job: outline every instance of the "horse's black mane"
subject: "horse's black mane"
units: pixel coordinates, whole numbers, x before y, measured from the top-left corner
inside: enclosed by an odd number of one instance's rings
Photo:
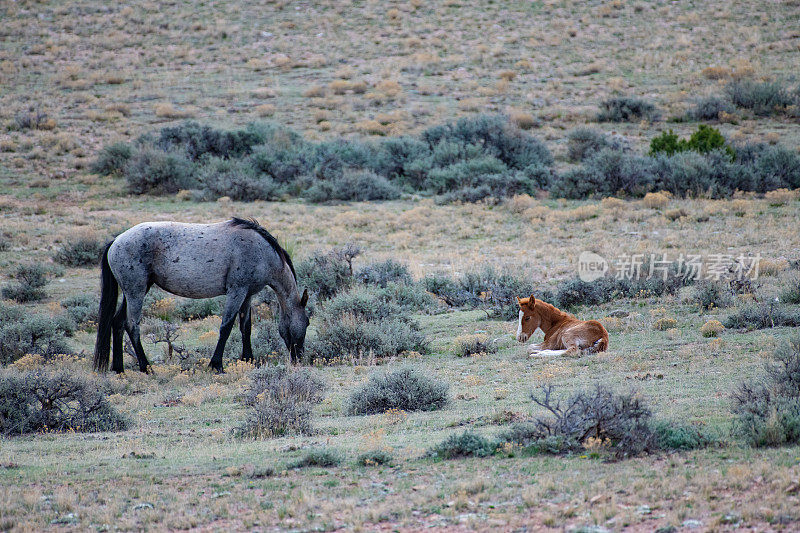
[[[256,231],[260,235],[268,242],[278,255],[289,267],[294,277],[295,281],[297,281],[296,273],[290,255],[280,245],[275,237],[272,235],[253,218],[247,220],[235,217],[232,217],[231,221],[232,225]]]

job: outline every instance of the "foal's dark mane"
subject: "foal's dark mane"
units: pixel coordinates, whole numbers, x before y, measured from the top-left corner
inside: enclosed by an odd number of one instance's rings
[[[233,226],[241,227],[248,229],[254,230],[268,242],[278,255],[289,267],[296,282],[297,280],[296,273],[291,258],[288,253],[281,247],[276,238],[272,235],[253,218],[247,220],[235,217],[232,217],[231,222]]]

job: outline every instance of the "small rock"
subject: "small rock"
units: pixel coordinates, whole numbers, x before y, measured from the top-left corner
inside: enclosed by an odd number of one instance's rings
[[[638,507],[637,506],[636,513],[642,515],[647,515],[652,513],[651,508],[647,505],[642,505]]]
[[[229,491],[223,491],[215,493],[211,496],[211,497],[215,499],[218,498],[231,495],[231,492]]]
[[[135,505],[133,508],[135,510],[154,509],[154,505],[150,503],[146,502]]]
[[[686,519],[682,524],[682,526],[690,529],[694,529],[698,528],[702,526],[702,522],[698,520],[692,519]]]

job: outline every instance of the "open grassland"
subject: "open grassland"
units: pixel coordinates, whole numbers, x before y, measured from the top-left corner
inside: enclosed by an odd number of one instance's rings
[[[760,374],[765,358],[791,330],[725,331],[717,338],[704,338],[699,329],[708,319],[724,317],[730,309],[701,310],[677,296],[646,297],[579,309],[579,318],[604,317],[613,311],[626,311],[629,316],[605,321],[612,334],[608,353],[577,358],[529,359],[513,337],[516,323],[489,320],[482,311],[454,311],[418,318],[431,343],[431,354],[389,362],[389,368],[411,363],[450,383],[451,405],[436,412],[345,416],[347,397],[374,369],[367,367],[338,366],[317,368],[329,387],[324,401],[314,410],[315,435],[256,441],[236,439],[230,431],[242,423],[246,411],[234,400],[245,385],[247,367],[228,362],[228,374],[215,377],[201,366],[186,373],[164,362],[163,347],[144,342],[156,371],[147,377],[132,370],[113,380],[122,391],[110,399],[135,422],[131,430],[113,434],[43,434],[2,440],[3,525],[37,530],[59,519],[80,528],[109,525],[132,529],[156,527],[247,528],[415,528],[427,526],[488,529],[526,525],[554,529],[591,524],[644,531],[697,519],[707,528],[792,526],[798,502],[794,484],[800,472],[800,449],[792,447],[762,451],[742,447],[730,437],[730,393],[739,380]],[[5,269],[18,261],[46,260],[81,220],[81,231],[102,235],[148,219],[217,220],[237,212],[257,216],[280,236],[290,238],[297,257],[354,240],[366,248],[357,265],[388,257],[403,259],[417,276],[445,268],[457,273],[487,262],[530,275],[544,288],[574,273],[578,251],[591,248],[607,255],[664,250],[670,254],[762,252],[768,272],[758,281],[759,298],[771,299],[798,274],[782,258],[794,258],[800,242],[792,223],[799,216],[797,200],[776,207],[767,200],[675,200],[658,210],[633,201],[623,206],[517,200],[526,206],[435,206],[424,201],[310,207],[300,204],[195,203],[121,198],[114,210],[83,211],[53,204],[42,214],[23,200],[6,200],[5,214],[16,236],[10,249],[0,254]],[[492,437],[514,420],[539,412],[527,395],[543,383],[555,383],[565,393],[600,382],[622,390],[635,389],[652,404],[658,417],[699,425],[722,438],[723,447],[608,463],[588,457],[502,457],[436,462],[422,458],[427,448],[468,427]],[[47,287],[50,298],[36,307],[45,311],[70,294],[97,294],[98,271],[92,268],[68,268]],[[343,452],[346,461],[340,467],[283,470],[311,448],[324,445]],[[457,338],[478,331],[498,340],[498,353],[461,358],[454,353]],[[218,317],[186,322],[181,335],[191,347],[213,343]],[[364,467],[354,463],[359,453],[378,448],[392,450],[394,466]],[[74,337],[76,352],[91,353],[94,332],[90,330]],[[654,322],[665,317],[676,321],[667,332],[654,329]],[[663,212],[682,208],[686,215],[670,222]],[[89,360],[79,357],[67,367],[88,369]]]
[[[79,235],[102,241],[139,222],[153,220],[212,222],[235,216],[255,216],[299,260],[352,241],[364,247],[357,267],[391,257],[406,264],[416,279],[441,270],[456,277],[487,265],[530,279],[543,291],[575,275],[579,252],[589,249],[611,260],[623,254],[762,255],[761,275],[754,288],[760,301],[772,301],[798,279],[800,202],[795,192],[717,200],[702,199],[570,201],[521,195],[499,204],[436,205],[432,199],[407,195],[394,202],[315,205],[302,202],[192,202],[179,197],[130,196],[121,177],[97,177],[86,169],[102,145],[135,137],[188,117],[226,127],[268,118],[292,127],[311,139],[400,135],[476,112],[501,112],[548,144],[559,170],[567,168],[566,137],[569,130],[594,121],[599,102],[610,96],[640,96],[656,104],[664,120],[682,117],[699,96],[721,94],[729,80],[778,80],[796,86],[800,28],[797,1],[765,2],[420,2],[128,2],[120,6],[77,0],[66,2],[0,2],[0,284],[8,287],[13,269],[32,262],[52,266],[52,255]],[[794,331],[785,327],[749,331],[730,329],[706,339],[699,328],[710,319],[723,319],[733,308],[704,310],[681,295],[643,296],[577,309],[578,318],[602,318],[612,337],[608,353],[557,359],[528,358],[513,336],[517,324],[489,319],[483,311],[452,310],[418,317],[431,351],[385,362],[390,369],[409,364],[449,383],[451,402],[441,411],[346,416],[347,398],[376,368],[344,365],[315,368],[327,385],[325,399],[313,409],[314,434],[254,441],[232,435],[247,413],[238,400],[250,367],[228,360],[226,375],[209,374],[201,361],[186,372],[165,360],[163,346],[144,340],[155,373],[109,377],[112,404],[132,419],[132,428],[118,433],[46,433],[0,439],[0,528],[35,531],[46,529],[357,530],[415,530],[430,527],[452,530],[565,530],[587,526],[646,532],[669,526],[707,530],[795,530],[800,522],[800,447],[749,449],[731,436],[730,392],[740,380],[760,375],[767,356]],[[439,462],[423,457],[428,448],[467,428],[492,438],[514,421],[540,412],[528,394],[544,383],[555,383],[563,395],[601,382],[620,390],[636,389],[660,418],[690,423],[717,436],[717,444],[705,449],[608,462],[592,455],[473,458]],[[797,119],[782,115],[757,117],[740,111],[715,124],[730,141],[780,143],[794,150],[800,141]],[[99,296],[99,269],[57,266],[43,301],[24,307],[29,312],[63,314],[59,301],[75,295]],[[641,151],[659,131],[670,127],[685,137],[697,124],[661,121],[592,125],[624,134]],[[89,328],[68,339],[75,354],[44,366],[88,372],[95,331]],[[182,323],[179,335],[191,350],[213,347],[219,317]],[[331,447],[345,456],[341,466],[286,469],[288,464],[320,445]],[[497,341],[497,353],[456,356],[458,339],[477,332]],[[387,449],[395,457],[391,466],[365,467],[355,463],[360,452]],[[39,116],[36,127],[20,127],[18,118]],[[674,319],[664,331],[653,327],[661,319]]]

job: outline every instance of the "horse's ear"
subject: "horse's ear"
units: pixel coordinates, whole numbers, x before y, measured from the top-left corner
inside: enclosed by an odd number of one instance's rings
[[[305,289],[300,302],[301,307],[305,307],[307,305],[308,299],[308,293],[307,289]]]

